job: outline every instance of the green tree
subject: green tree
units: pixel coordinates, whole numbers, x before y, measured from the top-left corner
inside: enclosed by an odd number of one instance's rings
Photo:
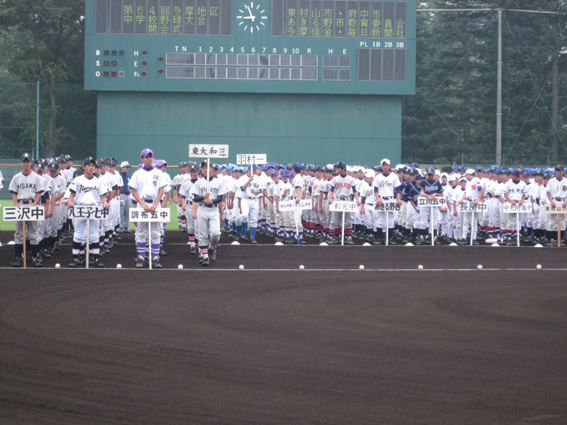
[[[41,128],[42,153],[46,156],[57,154],[58,147],[62,141],[77,141],[77,134],[71,134],[66,126],[59,125],[62,115],[66,115],[70,112],[62,109],[63,104],[74,105],[69,101],[65,101],[65,92],[62,88],[71,85],[80,86],[83,80],[84,34],[84,2],[80,0],[44,0],[40,2],[33,0],[4,0],[0,12],[0,35],[3,43],[10,45],[12,51],[10,60],[4,62],[4,73],[19,81],[31,82],[40,81],[42,89],[42,116],[46,117],[46,125]],[[82,104],[89,105],[93,103],[94,95],[84,100],[81,92],[75,92],[75,106]],[[93,107],[85,107],[91,114]],[[85,122],[85,117],[78,122]]]

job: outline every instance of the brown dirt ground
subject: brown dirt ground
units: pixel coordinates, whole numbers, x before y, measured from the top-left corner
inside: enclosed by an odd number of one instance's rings
[[[132,270],[135,252],[130,234],[103,259],[108,268],[100,270],[53,269],[55,262],[66,265],[70,259],[69,244],[41,269],[13,269],[6,267],[14,254],[11,246],[0,247],[0,423],[15,424],[397,424],[522,425],[567,423],[567,368],[567,292],[564,249],[465,247],[339,247],[251,245],[221,246],[217,262],[208,269],[199,266],[195,257],[189,256],[184,234],[173,232],[166,237],[168,255],[161,260],[165,270]],[[0,239],[4,245],[11,236],[2,232]],[[112,268],[120,261],[122,270]]]

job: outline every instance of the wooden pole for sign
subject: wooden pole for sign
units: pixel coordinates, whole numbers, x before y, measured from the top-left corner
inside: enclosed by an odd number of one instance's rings
[[[27,262],[27,250],[26,245],[27,247],[26,238],[26,221],[23,221],[23,267],[26,268]]]
[[[516,214],[516,220],[517,238],[517,247],[520,247],[520,222],[519,217],[520,213],[518,211]]]
[[[473,227],[475,224],[475,211],[473,208],[471,219],[470,228],[471,232],[470,241],[470,246],[473,246]]]
[[[345,228],[345,213],[343,210],[342,217],[342,230],[341,241],[341,245],[344,246]]]
[[[90,259],[90,219],[87,219],[86,224],[86,269],[90,268],[89,267]]]
[[[435,207],[431,207],[430,210],[430,228],[431,242],[431,246],[434,246],[434,230],[433,226],[434,214],[433,208]]]
[[[558,233],[557,240],[558,248],[562,247],[561,246],[561,215],[559,214],[557,214]]]
[[[294,211],[294,218],[296,226],[296,242],[298,246],[300,244],[299,225],[299,221],[301,217],[301,212],[302,210],[298,208],[297,207]]]
[[[150,271],[152,268],[152,245],[151,224],[152,224],[150,220],[148,223],[148,231],[149,249],[148,253],[149,255],[149,259],[148,262]]]
[[[387,210],[385,211],[386,217],[386,236],[385,234],[386,241],[385,245],[388,246],[389,244],[389,215]]]

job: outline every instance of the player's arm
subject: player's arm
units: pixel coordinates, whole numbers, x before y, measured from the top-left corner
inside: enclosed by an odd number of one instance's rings
[[[478,198],[474,201],[474,204],[477,205],[484,199],[484,189],[481,188]]]
[[[34,200],[32,204],[32,206],[37,206],[41,199],[43,194],[43,190],[38,192],[37,192],[35,196]]]
[[[160,202],[164,195],[164,192],[165,186],[161,186],[163,187],[160,187],[155,201],[154,202],[150,207],[150,211],[153,212],[157,209],[160,204]]]
[[[330,206],[333,202],[334,194],[334,186],[330,186],[329,189],[329,193],[328,191],[329,196],[328,203]]]

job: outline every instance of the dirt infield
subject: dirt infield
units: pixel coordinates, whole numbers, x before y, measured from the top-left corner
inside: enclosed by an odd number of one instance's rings
[[[222,246],[211,269],[200,268],[195,257],[189,257],[183,234],[170,234],[167,239],[168,255],[161,260],[166,270],[132,270],[135,249],[127,239],[103,259],[108,269],[92,270],[53,269],[54,262],[68,263],[68,245],[42,269],[1,269],[0,277],[0,423],[15,424],[438,424],[567,424],[567,368],[567,287],[564,268],[567,249],[465,247],[413,247]],[[0,265],[8,264],[13,254],[11,247],[0,247]],[[126,267],[120,270],[113,269],[118,261]]]

